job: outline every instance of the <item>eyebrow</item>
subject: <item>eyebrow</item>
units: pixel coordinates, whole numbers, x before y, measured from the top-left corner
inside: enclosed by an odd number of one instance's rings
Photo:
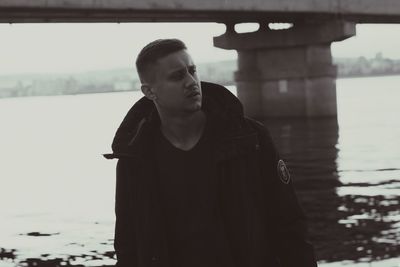
[[[181,72],[187,69],[197,68],[196,67],[196,65],[194,64],[190,65],[189,65],[185,67],[181,67],[173,70],[167,75],[172,75],[172,74]]]
[[[184,70],[188,68],[192,68],[197,66],[194,64],[191,65],[189,65],[184,67],[180,67],[173,70],[171,71],[174,72]]]

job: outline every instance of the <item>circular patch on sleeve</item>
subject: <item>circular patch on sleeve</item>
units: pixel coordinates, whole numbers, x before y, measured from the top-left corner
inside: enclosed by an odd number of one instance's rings
[[[277,171],[279,176],[281,180],[284,184],[288,184],[290,181],[290,174],[288,168],[286,166],[285,162],[283,160],[279,160],[277,166]]]

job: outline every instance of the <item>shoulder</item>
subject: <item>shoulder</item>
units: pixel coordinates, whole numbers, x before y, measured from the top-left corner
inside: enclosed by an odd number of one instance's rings
[[[254,119],[247,117],[245,117],[244,120],[245,120],[247,125],[251,127],[254,131],[256,131],[259,136],[260,137],[266,141],[273,143],[273,142],[269,129],[262,123]]]
[[[268,131],[265,125],[260,122],[259,121],[248,117],[244,117],[244,118],[246,122],[247,123],[256,130],[259,131]]]
[[[246,124],[249,126],[256,132],[261,149],[262,154],[270,161],[273,162],[278,162],[280,156],[273,139],[268,128],[262,123],[258,121],[251,118],[245,117]]]

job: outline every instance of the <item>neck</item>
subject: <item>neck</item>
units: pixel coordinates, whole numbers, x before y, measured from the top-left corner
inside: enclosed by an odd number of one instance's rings
[[[200,111],[188,114],[172,116],[173,115],[160,114],[161,126],[161,130],[163,134],[174,146],[179,148],[183,150],[188,150],[192,148],[199,140],[204,130],[206,119],[205,113],[201,109]]]

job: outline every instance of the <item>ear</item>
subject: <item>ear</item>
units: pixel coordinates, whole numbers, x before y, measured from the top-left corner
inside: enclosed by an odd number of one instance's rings
[[[141,90],[143,93],[148,99],[153,101],[157,99],[156,94],[154,92],[154,88],[149,85],[149,84],[146,83],[141,85]]]

